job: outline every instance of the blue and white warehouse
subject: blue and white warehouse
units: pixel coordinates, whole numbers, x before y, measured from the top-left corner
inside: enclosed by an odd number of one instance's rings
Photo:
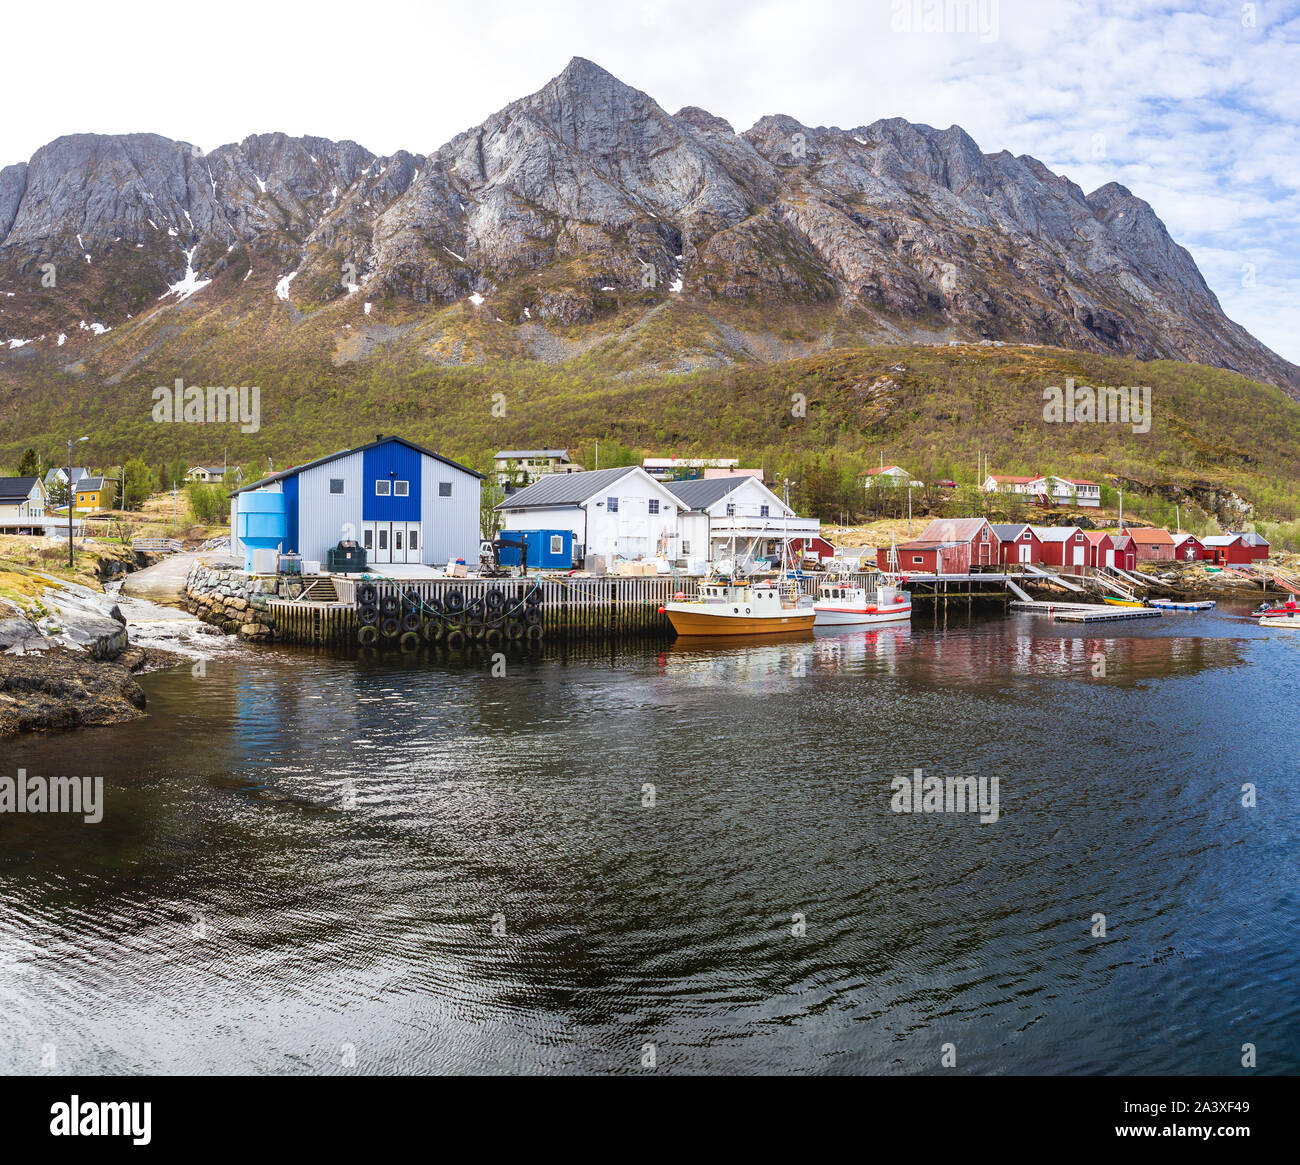
[[[247,557],[252,547],[267,548],[266,530],[275,529],[281,551],[300,553],[304,559],[326,562],[329,550],[341,541],[358,541],[365,548],[368,564],[445,564],[459,557],[476,564],[479,551],[481,474],[397,436],[379,436],[374,442],[281,471],[231,493],[232,552]],[[284,514],[273,527],[265,519],[268,510]]]

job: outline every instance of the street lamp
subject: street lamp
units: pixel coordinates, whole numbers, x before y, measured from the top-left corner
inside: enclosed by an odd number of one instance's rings
[[[72,449],[74,444],[87,441],[88,437],[84,436],[77,439],[68,439],[67,443],[68,449],[68,471],[67,494],[68,519],[69,557],[69,571],[73,570],[74,566],[73,551],[73,520],[74,484],[72,480]]]

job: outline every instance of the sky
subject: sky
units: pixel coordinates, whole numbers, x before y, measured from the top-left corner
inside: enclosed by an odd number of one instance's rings
[[[699,105],[743,130],[766,114],[785,113],[806,124],[854,128],[894,115],[940,127],[960,124],[986,152],[1029,153],[1089,191],[1115,180],[1150,202],[1175,239],[1189,249],[1228,315],[1290,360],[1300,358],[1300,1],[1164,3],[1135,0],[637,0],[455,0],[286,3],[282,0],[193,4],[64,0],[53,42],[49,13],[42,5],[11,5],[6,12],[4,83],[8,109],[0,124],[0,165],[26,160],[38,147],[65,133],[155,132],[209,149],[254,133],[277,131],[354,140],[378,153],[429,152],[501,107],[541,87],[575,55],[588,57],[671,111]]]

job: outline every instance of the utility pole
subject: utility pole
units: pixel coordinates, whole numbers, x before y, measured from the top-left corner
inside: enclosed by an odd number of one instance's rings
[[[908,491],[908,533],[910,538],[912,534],[912,488],[909,482]]]
[[[69,554],[69,570],[71,571],[74,567],[73,530],[73,509],[75,497],[72,478],[72,449],[74,444],[87,441],[88,437],[84,436],[77,439],[68,439],[68,472],[67,495]]]

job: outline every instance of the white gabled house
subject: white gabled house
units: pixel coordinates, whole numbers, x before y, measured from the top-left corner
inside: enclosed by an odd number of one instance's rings
[[[875,485],[898,487],[923,487],[923,482],[913,479],[910,473],[898,465],[888,465],[867,469],[865,477],[865,486],[869,489]]]
[[[549,475],[516,492],[495,507],[501,516],[502,532],[533,530],[571,530],[575,545],[575,562],[589,555],[601,555],[608,567],[617,557],[628,560],[675,559],[681,557],[679,519],[686,506],[666,487],[637,466]]]
[[[733,539],[737,555],[752,546],[751,554],[755,556],[779,554],[784,538],[808,540],[819,536],[821,522],[817,519],[800,517],[763,483],[752,477],[736,475],[732,477],[711,478],[666,482],[667,487],[687,508],[680,520],[681,537],[680,556],[688,561],[702,559],[712,562],[731,555]]]
[[[39,476],[0,478],[0,531],[12,533],[45,533],[45,513],[48,502],[48,491]]]
[[[1084,479],[1066,479],[1053,475],[1022,476],[1018,475],[999,475],[989,474],[980,486],[982,492],[1020,493],[1058,505],[1076,504],[1082,507],[1100,507],[1101,501],[1100,485]]]

